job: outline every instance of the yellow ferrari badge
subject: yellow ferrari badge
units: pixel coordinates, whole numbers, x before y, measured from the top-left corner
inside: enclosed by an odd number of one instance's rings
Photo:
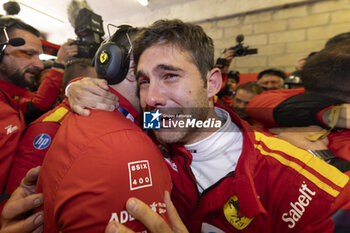
[[[239,210],[238,199],[236,195],[233,195],[224,206],[223,208],[224,214],[227,220],[234,228],[238,230],[242,230],[248,226],[252,221],[255,218],[248,218],[240,215]]]
[[[102,64],[106,62],[108,59],[108,54],[104,51],[102,51],[100,55],[100,59],[99,57],[100,61],[101,65]]]

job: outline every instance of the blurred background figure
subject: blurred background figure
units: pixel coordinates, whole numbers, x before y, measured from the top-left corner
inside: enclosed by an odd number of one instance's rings
[[[226,83],[224,87],[217,95],[218,98],[217,103],[227,107],[230,108],[233,106],[233,100],[235,92],[237,88],[237,84],[238,84],[240,79],[238,71],[231,71],[227,74]]]
[[[268,69],[261,71],[258,75],[257,80],[258,78],[257,84],[263,88],[265,90],[276,90],[281,89],[283,88],[284,80],[286,77],[286,76],[285,72],[277,69]]]
[[[240,118],[241,118],[248,121],[250,119],[248,115],[246,114],[245,109],[248,103],[257,95],[258,95],[264,91],[259,85],[253,82],[249,82],[241,85],[237,88],[235,96],[234,94],[233,108],[234,112],[238,114]]]

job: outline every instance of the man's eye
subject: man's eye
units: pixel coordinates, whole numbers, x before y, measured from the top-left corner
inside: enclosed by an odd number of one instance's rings
[[[138,85],[142,85],[149,84],[149,80],[144,78],[139,78],[138,81]]]
[[[164,77],[166,79],[173,79],[179,76],[177,74],[169,73],[167,74],[165,74]]]

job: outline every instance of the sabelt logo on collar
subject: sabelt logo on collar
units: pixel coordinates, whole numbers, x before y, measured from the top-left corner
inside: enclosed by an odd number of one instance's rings
[[[236,195],[233,195],[224,206],[223,208],[224,214],[227,220],[234,228],[238,230],[242,230],[246,228],[253,220],[255,218],[248,218],[244,216],[241,216],[239,212],[239,208],[238,199]]]

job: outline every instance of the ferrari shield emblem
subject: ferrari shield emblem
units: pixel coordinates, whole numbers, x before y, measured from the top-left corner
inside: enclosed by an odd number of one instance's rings
[[[255,218],[251,218],[251,219],[240,215],[239,210],[238,198],[235,194],[234,196],[232,196],[224,206],[223,208],[224,214],[227,220],[234,228],[238,230],[242,230],[246,228],[252,221]]]
[[[108,59],[108,54],[104,51],[102,51],[99,58],[100,59],[100,63],[102,64],[106,62]]]

